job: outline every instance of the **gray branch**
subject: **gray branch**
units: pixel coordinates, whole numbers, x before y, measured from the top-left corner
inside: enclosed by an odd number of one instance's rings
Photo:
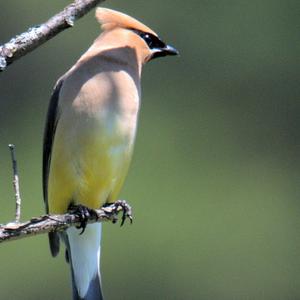
[[[38,217],[32,218],[29,221],[21,223],[14,222],[3,225],[0,225],[0,243],[8,241],[15,240],[39,234],[47,233],[53,231],[63,231],[72,226],[80,226],[82,221],[80,216],[74,212],[69,212],[62,215],[45,215]],[[132,222],[131,207],[123,200],[119,200],[114,203],[110,205],[97,210],[93,210],[93,213],[88,216],[86,220],[87,224],[98,222],[108,221],[117,222],[117,215],[119,212],[123,213],[121,226],[127,217]]]
[[[15,145],[11,144],[8,145],[11,153],[12,166],[13,172],[13,186],[15,194],[16,206],[15,221],[16,223],[20,222],[21,212],[21,200],[19,182],[19,177],[17,169],[17,161],[15,155]]]
[[[73,26],[75,21],[86,14],[97,5],[106,0],[75,0],[72,4],[68,5],[65,9],[51,18],[46,22],[40,25],[29,28],[27,31],[11,39],[11,40],[0,47],[0,72],[5,70],[7,66],[13,63],[14,61],[30,52],[44,43],[62,31]]]

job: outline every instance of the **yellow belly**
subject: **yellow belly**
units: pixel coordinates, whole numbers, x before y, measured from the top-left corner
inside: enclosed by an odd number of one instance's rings
[[[127,173],[131,158],[132,150],[132,143],[130,140],[118,137],[113,137],[103,133],[92,130],[84,130],[75,136],[69,135],[64,132],[57,132],[52,152],[48,185],[48,204],[50,213],[62,213],[66,212],[70,203],[81,204],[94,209],[99,208],[105,203],[115,201],[124,182]]]

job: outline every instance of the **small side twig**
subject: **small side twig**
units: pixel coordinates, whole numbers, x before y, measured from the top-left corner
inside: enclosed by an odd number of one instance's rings
[[[21,212],[21,200],[19,183],[19,179],[17,167],[17,162],[15,154],[15,145],[11,144],[8,145],[11,153],[12,166],[13,170],[13,186],[15,194],[16,206],[15,218],[15,222],[18,223],[20,222]]]

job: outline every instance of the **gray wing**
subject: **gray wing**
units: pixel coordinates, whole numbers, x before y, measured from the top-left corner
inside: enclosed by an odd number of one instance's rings
[[[52,94],[49,105],[48,110],[45,129],[44,131],[43,152],[43,190],[44,200],[46,207],[46,211],[48,214],[48,188],[47,190],[49,170],[51,159],[51,154],[54,137],[57,123],[58,119],[58,105],[59,95],[63,81],[64,80],[59,80],[56,85]]]
[[[54,139],[55,132],[58,120],[58,104],[60,92],[63,82],[61,78],[57,83],[52,94],[49,105],[46,123],[44,134],[43,153],[43,190],[44,200],[46,208],[46,212],[49,213],[48,202],[48,178],[51,159],[51,155],[52,147]],[[48,236],[49,236],[49,240],[50,248],[52,256],[56,256],[59,251],[59,237],[58,233],[54,232],[50,232]]]

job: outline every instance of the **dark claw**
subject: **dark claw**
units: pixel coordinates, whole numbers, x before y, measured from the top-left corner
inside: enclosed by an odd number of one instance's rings
[[[119,208],[123,209],[122,210],[122,215],[121,222],[120,226],[123,226],[127,217],[130,221],[131,224],[133,220],[132,215],[132,210],[129,204],[124,200],[117,200],[114,204],[113,213],[116,214],[119,212]],[[117,221],[117,219],[113,219],[113,223],[116,223]]]
[[[80,234],[81,236],[84,232],[86,228],[88,220],[91,216],[96,214],[97,215],[94,210],[82,205],[77,205],[71,204],[69,207],[69,211],[70,211],[75,214],[80,218],[80,225],[75,228],[82,229]]]

